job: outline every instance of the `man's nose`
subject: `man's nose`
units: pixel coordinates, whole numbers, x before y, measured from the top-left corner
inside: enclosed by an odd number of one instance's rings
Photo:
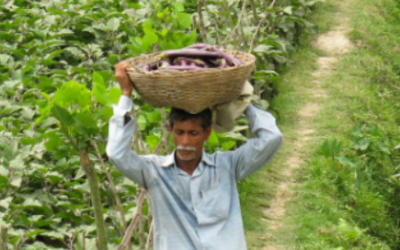
[[[188,134],[184,134],[182,138],[182,144],[185,146],[190,145],[190,138]]]

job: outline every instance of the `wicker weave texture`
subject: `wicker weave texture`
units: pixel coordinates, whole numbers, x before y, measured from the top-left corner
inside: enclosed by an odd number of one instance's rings
[[[223,50],[226,54],[234,56],[242,61],[244,65],[234,67],[222,68],[212,68],[201,70],[179,71],[157,72],[158,71],[148,72],[144,72],[136,67],[156,61],[161,52],[139,56],[127,60],[133,66],[127,70],[128,75],[134,83],[136,90],[143,99],[154,107],[162,107],[167,106],[179,108],[194,114],[218,104],[226,103],[234,100],[238,98],[244,84],[254,69],[255,65],[255,57],[250,54],[238,51],[227,50]]]

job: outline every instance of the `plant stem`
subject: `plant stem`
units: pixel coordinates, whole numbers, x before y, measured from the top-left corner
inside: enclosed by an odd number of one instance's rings
[[[213,19],[213,25],[216,33],[218,44],[221,45],[222,41],[220,33],[218,26],[218,20],[214,18]],[[210,20],[211,20],[212,15],[209,10],[208,5],[207,6],[206,4],[205,9]]]
[[[244,16],[247,27],[251,26],[250,25],[249,21],[246,7],[247,3],[247,0],[241,0],[243,1],[242,6],[243,4],[242,9],[242,11]]]
[[[5,227],[1,227],[1,232],[0,245],[0,249],[5,250],[9,249],[7,247],[8,236],[7,233],[7,228]]]
[[[258,36],[259,30],[261,26],[266,20],[268,16],[268,11],[263,18],[262,18],[258,24],[257,28],[254,34],[251,39],[250,46],[248,53],[251,53],[254,48],[254,42]],[[273,1],[268,8],[269,9],[273,8],[276,2],[276,0],[273,0]]]
[[[223,6],[224,4],[225,11],[227,15],[227,18],[230,29],[230,34],[228,34],[224,41],[224,45],[226,48],[227,44],[227,41],[230,36],[233,35],[233,41],[235,45],[236,48],[240,47],[238,45],[238,43],[237,38],[235,32],[236,34],[234,23],[232,19],[232,18],[227,0],[224,0]]]
[[[144,250],[145,249],[146,239],[144,231],[144,218],[142,213],[139,219],[139,225],[138,229],[139,239],[139,244],[140,250]],[[139,188],[138,191],[138,198],[141,193],[145,193],[145,190],[143,188]]]
[[[94,213],[97,232],[98,250],[108,250],[107,237],[103,215],[102,207],[97,176],[93,163],[90,161],[87,148],[81,148],[80,151],[80,157],[81,165],[88,179],[90,189],[90,193],[93,206]]]
[[[254,1],[255,0],[249,0],[250,4],[252,8],[253,14],[253,21],[254,25],[257,25],[259,22],[257,11]]]
[[[142,208],[145,196],[145,192],[143,190],[137,199],[137,210],[136,214],[134,218],[131,222],[126,231],[123,239],[121,243],[118,247],[117,250],[124,250],[130,242],[130,241],[133,231],[138,223],[142,214]]]
[[[125,216],[118,193],[118,192],[114,184],[111,176],[105,165],[104,161],[99,151],[98,146],[96,142],[92,141],[92,144],[96,151],[96,153],[102,167],[103,172],[105,173],[111,189],[114,195],[117,207],[119,211],[123,225],[124,232],[126,229],[126,221]]]
[[[92,144],[96,151],[97,156],[101,164],[103,172],[105,173],[111,189],[113,193],[116,203],[118,209],[121,217],[123,229],[124,232],[126,229],[126,223],[125,214],[119,197],[118,192],[114,184],[111,176],[105,165],[104,161],[101,155],[96,142],[92,141]],[[130,250],[132,249],[131,245],[129,245],[128,248]]]
[[[82,250],[86,250],[86,232],[84,231],[82,235]]]
[[[198,0],[198,9],[197,9],[199,17],[200,30],[203,40],[204,43],[207,43],[207,38],[205,30],[203,17],[202,12],[202,5],[203,1],[202,0]]]
[[[246,44],[245,37],[242,25],[242,18],[246,12],[246,8],[247,0],[244,0],[243,2],[241,14],[239,16],[236,26],[234,26],[231,30],[231,32],[227,35],[225,39],[224,44],[233,36],[236,42],[237,37],[236,32],[238,28],[240,31],[241,38],[241,42],[238,44],[242,46],[237,46],[238,47],[245,46]],[[236,44],[237,45],[237,41]]]
[[[146,244],[146,248],[145,248],[146,250],[150,250],[150,247],[152,243],[153,239],[154,222],[155,221],[152,221],[150,227],[148,238]]]

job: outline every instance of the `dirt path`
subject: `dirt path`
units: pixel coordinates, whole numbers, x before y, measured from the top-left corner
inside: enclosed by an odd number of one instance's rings
[[[270,208],[264,211],[266,217],[271,219],[268,221],[270,231],[268,238],[274,237],[274,232],[283,225],[282,219],[286,213],[286,201],[292,196],[296,183],[293,178],[294,170],[300,166],[304,161],[304,150],[312,140],[316,133],[310,121],[323,107],[323,99],[329,95],[321,86],[321,82],[330,75],[335,64],[340,60],[342,55],[350,51],[354,46],[345,34],[349,31],[346,25],[347,20],[342,11],[351,0],[348,0],[340,3],[339,10],[336,14],[341,23],[332,30],[316,38],[313,45],[324,52],[326,56],[319,58],[317,62],[319,67],[312,74],[314,86],[305,92],[310,94],[305,98],[310,101],[299,110],[299,115],[300,119],[297,128],[298,139],[294,141],[286,141],[287,144],[292,144],[294,150],[291,156],[286,160],[284,174],[284,179],[279,185],[277,189],[276,197],[272,200]],[[282,246],[276,245],[272,243],[268,246],[261,249],[263,250],[285,250]]]

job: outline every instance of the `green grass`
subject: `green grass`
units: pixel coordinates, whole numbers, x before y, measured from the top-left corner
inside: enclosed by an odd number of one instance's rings
[[[346,19],[350,38],[357,47],[349,53],[342,56],[329,76],[320,79],[322,89],[327,93],[328,98],[320,100],[310,94],[314,86],[312,72],[316,70],[318,57],[326,55],[310,46],[316,34],[309,33],[304,35],[302,42],[303,46],[292,58],[293,62],[286,70],[274,105],[281,115],[279,126],[284,133],[285,143],[273,162],[240,187],[248,195],[241,200],[249,249],[257,249],[275,241],[286,249],[396,249],[400,248],[398,227],[395,222],[399,219],[397,207],[399,199],[395,195],[399,190],[400,185],[387,181],[384,176],[389,176],[397,171],[385,157],[380,155],[380,151],[367,150],[365,158],[350,150],[355,139],[352,129],[358,124],[366,124],[377,128],[382,138],[391,150],[400,142],[400,93],[400,1],[388,0],[356,0],[348,1],[348,6],[338,13],[340,1],[328,0],[317,6],[312,22],[317,24],[321,33],[328,31]],[[293,151],[293,141],[300,138],[298,131],[300,118],[298,112],[307,102],[320,101],[321,110],[306,122],[315,130],[314,138],[300,151],[303,158],[302,166],[294,173],[298,184],[293,196],[288,205],[287,216],[283,219],[284,225],[272,237],[268,237],[269,230],[266,223],[258,219],[263,217],[262,210],[268,206],[276,189],[276,183],[281,179],[280,172]],[[367,157],[375,158],[377,166],[382,166],[375,172],[364,171],[360,188],[357,188],[354,169],[345,165],[338,165],[336,160],[331,160],[322,155],[321,145],[325,141],[334,139],[341,143],[343,147],[342,154],[354,161],[364,162]],[[399,162],[399,151],[391,151],[393,160]],[[266,187],[268,191],[260,191]]]

